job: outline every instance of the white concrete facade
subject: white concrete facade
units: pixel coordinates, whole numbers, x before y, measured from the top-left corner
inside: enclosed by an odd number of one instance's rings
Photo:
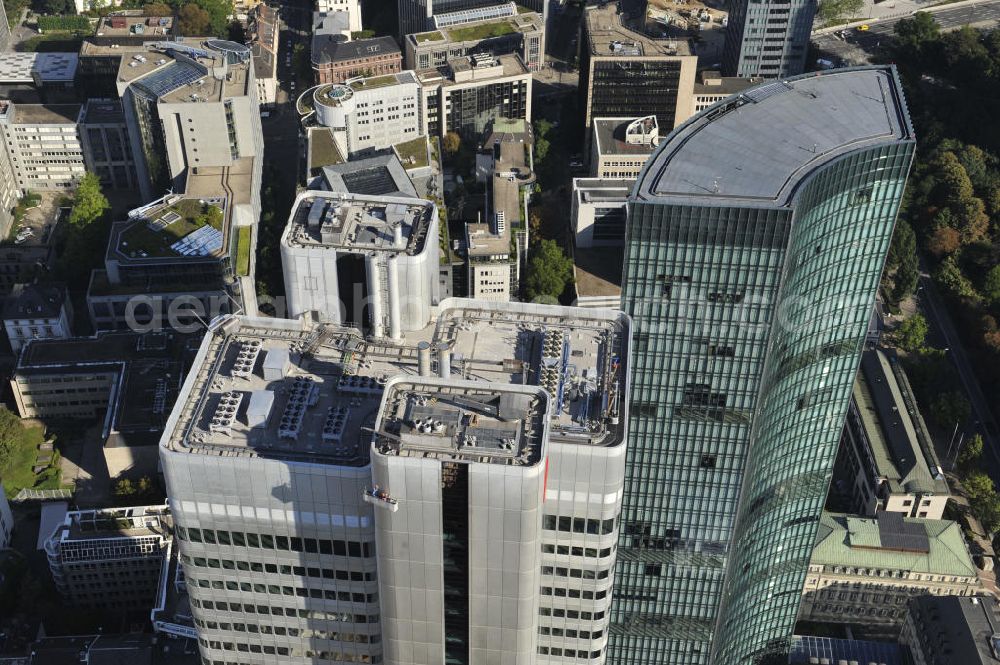
[[[73,188],[86,171],[78,124],[83,110],[79,105],[50,105],[16,104],[12,102],[0,102],[0,134],[18,190],[22,193],[26,190],[57,190]]]
[[[332,84],[319,86],[312,92],[316,122],[329,128],[339,150],[345,155],[351,156],[387,148],[416,138],[422,134],[420,100],[420,86],[411,71],[377,77],[354,79],[345,84]]]
[[[347,13],[349,26],[351,32],[358,32],[362,30],[362,18],[361,13],[360,0],[316,0],[315,7],[315,11],[323,13],[339,12],[343,12]]]

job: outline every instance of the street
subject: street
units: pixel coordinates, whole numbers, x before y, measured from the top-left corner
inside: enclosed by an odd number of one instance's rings
[[[891,38],[897,22],[911,16],[905,15],[870,22],[868,31],[860,31],[855,28],[847,28],[841,31],[813,35],[812,41],[821,53],[820,57],[830,60],[839,65],[852,66],[867,64],[872,56],[881,46],[884,39]],[[994,24],[1000,20],[1000,0],[988,0],[977,4],[969,6],[931,8],[927,10],[943,30],[954,30],[966,25],[983,25]]]

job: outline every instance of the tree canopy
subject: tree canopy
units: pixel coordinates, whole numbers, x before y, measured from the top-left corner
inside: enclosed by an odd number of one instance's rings
[[[85,226],[90,224],[102,217],[106,211],[110,209],[110,205],[106,197],[102,194],[100,179],[94,173],[86,173],[80,181],[75,193],[69,219],[70,223],[76,226]]]
[[[901,219],[895,228],[887,260],[887,269],[893,272],[893,285],[890,297],[894,303],[898,303],[910,295],[915,291],[919,276],[919,267],[916,244],[916,237],[910,224]]]
[[[448,131],[442,139],[442,149],[448,154],[452,155],[458,152],[461,147],[461,139],[459,134],[453,131]]]
[[[928,332],[928,324],[924,316],[920,314],[915,314],[901,323],[895,334],[897,342],[901,348],[909,352],[915,352],[919,351],[924,347],[926,336]]]
[[[544,299],[556,300],[560,297],[572,279],[573,269],[573,261],[566,255],[555,240],[544,239],[535,245],[527,268],[526,293],[529,300]]]
[[[211,17],[208,12],[193,2],[189,2],[181,7],[178,12],[177,23],[177,28],[180,33],[187,36],[202,36],[210,34],[211,24]]]
[[[864,0],[821,0],[818,5],[817,10],[817,16],[821,19],[824,24],[831,24],[843,18],[851,18],[855,17],[860,13],[864,6]]]

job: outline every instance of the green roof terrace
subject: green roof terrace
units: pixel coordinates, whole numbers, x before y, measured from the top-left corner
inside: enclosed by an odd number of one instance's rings
[[[496,21],[470,25],[463,27],[452,28],[445,31],[452,42],[476,41],[504,36],[518,31],[513,22],[508,19]]]
[[[218,257],[225,248],[225,202],[221,199],[208,200],[185,198],[166,205],[157,207],[143,213],[140,217],[118,225],[113,233],[117,234],[110,246],[121,258],[138,259],[188,257]],[[208,226],[215,232],[202,230]]]

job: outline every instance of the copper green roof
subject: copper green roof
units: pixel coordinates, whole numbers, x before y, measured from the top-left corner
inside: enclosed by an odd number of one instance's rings
[[[876,519],[833,513],[824,513],[821,519],[816,545],[810,562],[815,565],[901,570],[911,572],[955,576],[976,577],[976,569],[970,556],[959,524],[953,521],[903,518],[904,523],[922,528],[927,535],[927,552],[891,550],[891,543],[883,543]]]
[[[897,381],[895,364],[899,361],[880,350],[864,351],[853,394],[877,472],[889,484],[891,493],[912,493],[949,495],[949,488],[940,469],[940,465],[930,445],[921,446],[921,440],[930,441],[924,422],[915,407],[909,408],[903,394],[908,388]]]

